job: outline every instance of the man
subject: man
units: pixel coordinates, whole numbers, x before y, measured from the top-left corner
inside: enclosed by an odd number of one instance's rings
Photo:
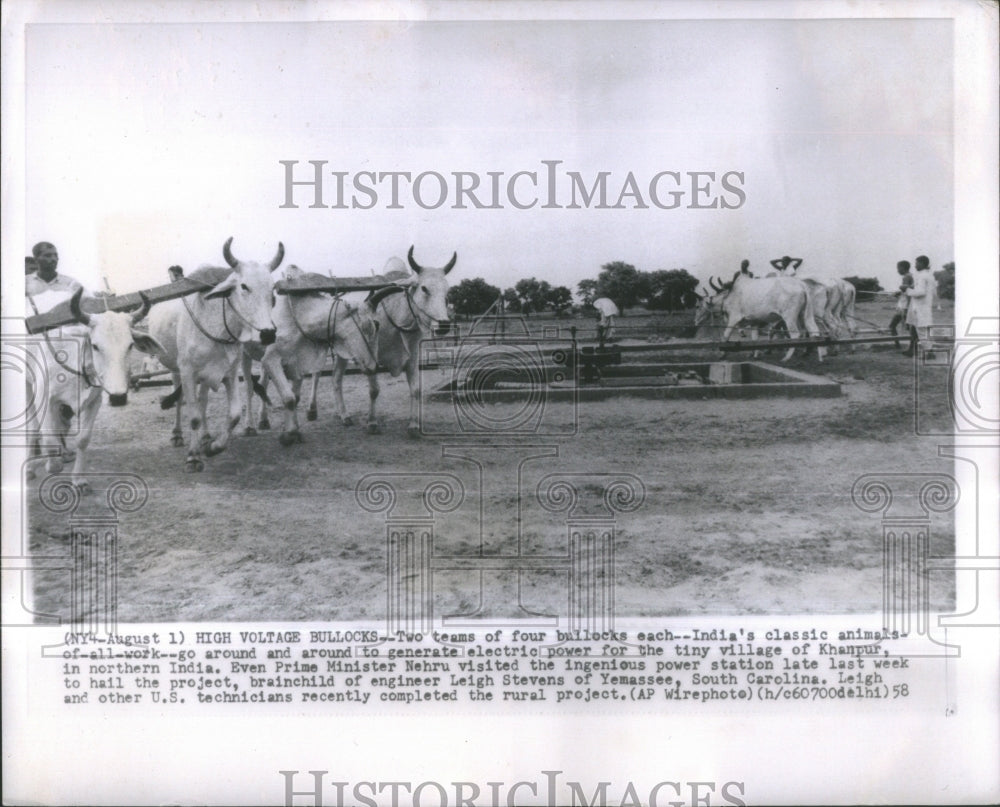
[[[902,260],[897,263],[897,271],[900,276],[901,281],[897,297],[896,310],[889,324],[889,329],[892,335],[896,335],[898,326],[905,323],[910,300],[906,292],[914,287],[914,279],[910,272],[910,261]],[[901,346],[898,340],[895,344],[897,348]]]
[[[49,291],[63,291],[71,295],[82,288],[81,284],[71,277],[57,273],[59,257],[55,246],[48,242],[40,242],[33,247],[32,252],[38,264],[38,270],[32,275],[26,276],[26,294],[33,296]]]
[[[177,282],[184,278],[184,271],[182,267],[178,265],[169,266],[168,273],[170,282]]]
[[[798,269],[804,260],[800,258],[794,258],[786,255],[781,258],[771,260],[770,263],[778,272],[784,274],[790,265],[793,271]]]
[[[908,356],[915,356],[922,329],[925,340],[929,335],[929,330],[933,322],[932,312],[934,291],[934,285],[928,258],[922,254],[916,258],[915,265],[916,272],[914,277],[913,288],[907,289],[906,294],[909,299],[909,305],[906,316],[906,322],[910,332],[910,345],[903,355]],[[925,355],[928,359],[933,357],[933,352],[928,350]]]

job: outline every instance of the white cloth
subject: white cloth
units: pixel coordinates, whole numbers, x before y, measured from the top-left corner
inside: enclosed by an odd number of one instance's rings
[[[57,274],[50,282],[46,282],[35,273],[26,277],[26,294],[33,297],[48,292],[67,292],[71,295],[82,286],[79,282],[65,275]]]
[[[907,313],[906,323],[911,326],[918,327],[930,327],[933,323],[932,311],[934,294],[934,282],[931,271],[927,269],[914,272],[914,288],[907,290],[910,303]]]

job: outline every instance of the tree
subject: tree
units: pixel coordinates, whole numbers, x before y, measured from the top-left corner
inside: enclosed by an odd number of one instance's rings
[[[597,296],[597,280],[593,279],[585,279],[578,282],[577,287],[577,293],[581,299],[583,307],[587,308],[592,306],[594,300]]]
[[[691,307],[699,281],[684,269],[675,269],[671,270],[658,270],[645,274],[646,296],[646,306],[651,310],[665,310],[669,311],[680,310]]]
[[[458,285],[450,288],[447,294],[447,302],[454,307],[454,313],[467,316],[483,314],[492,305],[501,294],[500,289],[489,284],[482,278],[463,279]]]
[[[507,288],[503,293],[505,311],[509,313],[520,313],[522,309],[521,301],[514,288]]]
[[[608,297],[624,312],[625,308],[633,306],[645,297],[646,291],[646,285],[645,278],[633,265],[619,261],[604,264],[597,280],[597,297]]]
[[[942,270],[934,273],[937,289],[937,297],[941,299],[955,300],[955,262],[950,262],[943,265]]]
[[[558,315],[562,316],[569,310],[572,305],[572,293],[570,289],[564,286],[559,286],[550,289],[547,295],[546,301],[549,307]]]
[[[521,302],[521,309],[524,314],[546,310],[547,296],[552,288],[547,281],[539,281],[533,277],[520,280],[516,283],[514,288]]]

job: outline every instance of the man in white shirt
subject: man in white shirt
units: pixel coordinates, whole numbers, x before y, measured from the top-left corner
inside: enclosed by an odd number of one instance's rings
[[[916,351],[919,340],[922,336],[926,340],[929,336],[929,330],[933,323],[932,309],[934,294],[934,281],[930,270],[929,259],[922,255],[916,258],[913,288],[907,289],[905,294],[910,298],[906,318],[906,323],[909,327],[911,340],[910,345],[903,355],[912,356]],[[934,356],[928,347],[927,358]]]
[[[47,291],[62,291],[67,292],[71,295],[83,286],[77,281],[66,275],[58,275],[57,268],[59,260],[58,252],[55,246],[48,242],[40,242],[33,247],[32,253],[38,264],[38,269],[34,274],[26,276],[26,295],[35,296]]]

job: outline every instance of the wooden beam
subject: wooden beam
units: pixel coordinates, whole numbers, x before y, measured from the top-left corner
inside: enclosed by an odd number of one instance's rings
[[[289,295],[315,293],[319,292],[336,293],[362,291],[374,291],[399,282],[400,278],[392,278],[382,275],[373,275],[358,277],[329,277],[314,273],[304,273],[298,277],[278,281],[274,286],[276,294],[285,294]]]
[[[138,309],[143,304],[138,292],[103,297],[83,297],[80,304],[81,310],[86,313],[102,313],[106,311],[125,311]],[[57,327],[73,324],[76,320],[70,311],[69,301],[67,300],[42,313],[26,318],[26,330],[31,334]],[[210,287],[200,280],[188,278],[184,278],[179,281],[151,288],[143,292],[152,304],[178,298]]]
[[[275,291],[279,294],[304,294],[320,292],[335,293],[362,291],[374,291],[399,282],[400,278],[393,278],[382,275],[333,278],[314,273],[304,273],[295,279],[278,281],[275,285]],[[222,280],[232,270],[214,267],[201,269],[178,281],[148,289],[143,292],[152,304],[158,303],[206,290]],[[109,297],[84,297],[81,301],[81,309],[86,313],[102,313],[106,311],[125,311],[138,309],[142,304],[138,291]],[[26,318],[26,330],[31,334],[75,323],[68,300],[42,313]]]

